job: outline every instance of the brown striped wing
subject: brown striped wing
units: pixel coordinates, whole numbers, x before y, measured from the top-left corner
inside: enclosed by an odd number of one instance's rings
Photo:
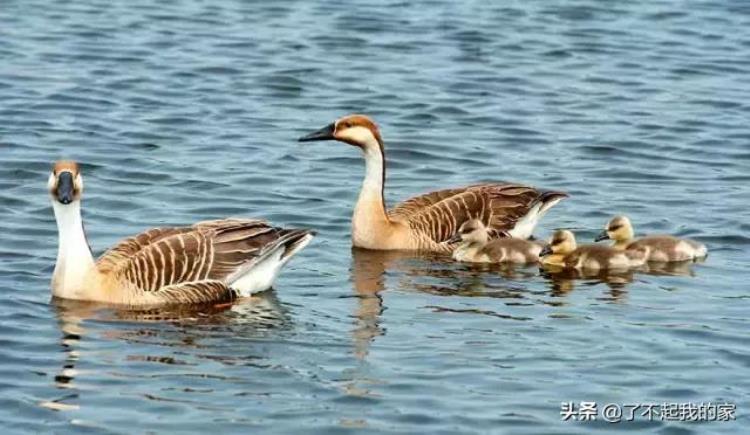
[[[132,257],[146,247],[163,239],[176,235],[193,231],[192,227],[181,227],[179,228],[154,228],[132,237],[125,239],[101,255],[97,262],[97,268],[103,273],[109,273],[122,267],[130,262]]]
[[[158,293],[164,303],[187,304],[219,303],[230,302],[236,298],[236,293],[223,282],[214,280],[207,280],[205,281],[193,282],[166,286],[160,289]]]
[[[450,189],[434,192],[411,199],[397,206],[389,212],[390,219],[407,222],[411,228],[424,234],[437,243],[447,240],[454,234],[463,222],[470,219],[479,219],[498,236],[513,228],[517,221],[526,215],[543,193],[529,186],[513,184],[481,184],[458,189]]]
[[[444,200],[463,193],[470,189],[479,186],[469,186],[467,187],[447,189],[432,192],[411,198],[398,204],[389,211],[389,216],[394,219],[399,219],[408,220],[409,217],[420,213],[427,208]]]
[[[97,263],[101,271],[115,274],[117,278],[128,282],[142,291],[167,291],[170,296],[181,292],[184,297],[201,299],[211,295],[218,296],[220,289],[217,283],[224,284],[229,276],[243,268],[249,267],[270,248],[275,247],[285,230],[272,227],[263,221],[235,219],[200,222],[191,227],[160,229],[154,229],[124,241],[103,255]]]

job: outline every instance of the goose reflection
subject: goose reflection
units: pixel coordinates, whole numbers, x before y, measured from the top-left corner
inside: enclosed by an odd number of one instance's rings
[[[65,355],[62,367],[54,378],[54,387],[67,392],[59,398],[39,403],[46,408],[61,411],[78,409],[79,405],[71,402],[79,398],[77,380],[83,375],[75,368],[80,362],[87,354],[81,351],[81,343],[90,333],[85,324],[93,322],[92,329],[96,329],[98,336],[108,339],[178,348],[199,347],[201,339],[210,337],[212,331],[231,329],[231,334],[244,337],[257,337],[292,326],[287,313],[281,306],[273,290],[269,290],[232,304],[216,305],[188,305],[153,308],[127,308],[100,303],[55,299],[51,303],[56,315],[61,332],[60,345]],[[158,355],[126,355],[128,361],[144,361],[168,364],[181,364],[182,362],[170,356]],[[196,355],[217,361],[232,364],[227,358],[208,355]],[[182,328],[191,325],[207,326],[200,328]]]
[[[548,267],[540,269],[541,275],[547,279],[550,290],[550,295],[554,297],[562,297],[566,296],[574,290],[577,286],[592,286],[604,283],[608,288],[609,297],[605,298],[607,300],[620,303],[624,301],[627,294],[627,285],[633,282],[635,275],[635,270],[601,270],[593,272],[574,269],[567,269]]]
[[[608,289],[602,300],[619,303],[626,302],[627,286],[632,283],[637,273],[660,275],[672,275],[693,276],[692,262],[672,263],[650,263],[637,269],[623,270],[601,270],[594,272],[548,267],[544,268],[502,264],[458,263],[438,254],[418,254],[402,251],[376,251],[352,248],[351,279],[358,302],[354,315],[357,323],[352,331],[355,356],[359,359],[366,359],[373,340],[386,333],[380,324],[384,308],[382,292],[387,288],[396,288],[403,291],[416,291],[443,296],[486,297],[517,299],[525,299],[530,297],[523,283],[540,275],[547,280],[551,297],[565,297],[578,286],[594,286],[604,283]],[[431,306],[435,311],[455,311],[451,308]],[[515,317],[489,312],[482,313],[516,319]],[[506,279],[499,281],[491,278],[499,276]],[[387,280],[389,275],[393,277],[393,282],[389,284]]]
[[[514,298],[525,298],[524,293],[525,289],[512,283],[520,280],[538,275],[537,268],[495,264],[457,263],[445,255],[417,253],[405,251],[375,251],[356,248],[352,248],[352,258],[351,279],[358,302],[354,315],[357,323],[352,332],[356,356],[360,359],[366,358],[373,339],[386,333],[381,326],[381,316],[384,310],[382,292],[386,289],[396,288],[403,291],[415,291],[443,296],[448,296]],[[502,282],[494,282],[489,278],[499,276],[509,279]],[[443,307],[430,307],[438,311],[448,311]],[[393,283],[386,282],[389,275],[393,277]]]
[[[693,266],[705,262],[705,258],[704,258],[693,261],[690,260],[677,262],[648,262],[642,271],[646,274],[660,276],[684,276],[695,277],[696,275]]]
[[[79,323],[88,320],[119,322],[189,324],[223,325],[228,324],[262,327],[278,326],[288,320],[286,312],[282,309],[274,291],[270,290],[227,304],[211,304],[177,305],[162,307],[127,307],[93,302],[53,299],[52,303],[56,310],[62,329],[71,327],[78,331],[83,331]]]
[[[408,254],[395,251],[375,251],[356,248],[352,248],[352,259],[351,278],[357,298],[357,307],[354,315],[357,323],[352,332],[355,356],[359,359],[365,359],[369,353],[370,344],[377,337],[384,334],[384,330],[380,327],[380,317],[383,312],[383,301],[381,293],[386,287],[385,271],[394,263],[404,258],[408,258]]]
[[[593,286],[602,283],[608,285],[610,300],[616,302],[624,302],[627,291],[627,287],[634,279],[637,274],[641,274],[661,276],[684,276],[695,277],[693,265],[702,261],[684,261],[682,262],[650,262],[637,268],[626,270],[606,270],[590,271],[558,268],[553,266],[546,266],[540,269],[541,275],[547,279],[551,296],[562,297],[573,291],[577,285]]]
[[[431,275],[437,277],[442,276],[442,271],[434,264],[427,261],[434,256],[440,257],[440,254],[419,254],[409,251],[390,251],[370,250],[352,247],[352,258],[351,279],[358,301],[354,316],[358,322],[352,332],[356,357],[363,360],[368,355],[371,342],[378,336],[384,335],[385,331],[380,325],[382,314],[384,310],[382,293],[388,285],[386,281],[387,276],[390,271],[398,271],[397,288],[418,288],[415,284],[410,282],[410,277]],[[419,288],[424,291],[438,291],[434,288]]]
[[[537,268],[508,264],[474,263],[459,263],[448,261],[443,261],[429,267],[412,267],[402,281],[402,285],[407,288],[412,288],[422,292],[444,296],[511,298],[515,299],[524,298],[525,287],[517,283],[537,275]],[[503,277],[502,281],[493,280],[494,277]]]

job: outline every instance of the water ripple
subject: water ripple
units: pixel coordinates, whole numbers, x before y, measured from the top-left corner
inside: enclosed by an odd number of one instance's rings
[[[0,289],[0,419],[14,432],[228,431],[294,431],[303,426],[310,432],[589,433],[629,428],[654,433],[739,433],[748,424],[750,350],[740,331],[746,331],[749,178],[748,6],[743,2],[627,2],[615,5],[591,1],[504,4],[474,1],[302,2],[50,2],[5,2],[0,10],[0,154]],[[546,216],[536,236],[547,237],[553,228],[573,228],[589,241],[612,214],[628,212],[640,233],[673,233],[705,241],[712,252],[706,263],[660,267],[615,277],[541,273],[537,268],[469,267],[442,258],[350,250],[349,220],[364,168],[356,148],[334,143],[297,144],[295,138],[348,112],[368,112],[381,126],[389,162],[388,203],[434,189],[484,180],[511,180],[568,191],[572,196]],[[49,283],[56,251],[56,229],[45,187],[51,160],[70,157],[82,161],[86,180],[85,221],[94,252],[101,252],[121,238],[154,226],[177,225],[229,215],[261,217],[282,225],[317,228],[320,236],[288,268],[274,290],[235,307],[137,312],[85,304],[49,303]],[[619,425],[560,422],[561,400],[605,403],[730,401],[738,404],[737,423],[639,422]]]

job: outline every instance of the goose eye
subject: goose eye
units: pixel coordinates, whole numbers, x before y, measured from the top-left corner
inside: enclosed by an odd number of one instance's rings
[[[609,231],[615,231],[621,228],[623,226],[621,225],[616,225],[611,227],[610,226]]]

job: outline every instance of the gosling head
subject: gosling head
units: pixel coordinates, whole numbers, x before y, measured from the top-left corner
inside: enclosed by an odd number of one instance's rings
[[[359,147],[365,150],[378,147],[382,149],[383,145],[379,130],[377,126],[372,119],[364,115],[353,114],[345,116],[326,126],[321,129],[299,138],[299,142],[335,140]]]
[[[48,180],[48,190],[51,197],[54,202],[64,205],[68,205],[76,201],[80,201],[83,190],[83,181],[79,166],[75,161],[58,161],[53,165],[53,169]]]
[[[461,225],[456,233],[448,242],[451,243],[478,243],[483,244],[487,242],[489,237],[487,229],[481,220],[475,219],[467,220]]]
[[[557,230],[551,238],[549,244],[543,248],[539,255],[541,257],[554,254],[555,255],[566,255],[574,251],[577,247],[577,246],[574,234],[568,230]]]
[[[634,236],[633,228],[629,219],[625,216],[616,216],[609,221],[602,232],[595,238],[595,241],[610,239],[616,242],[621,242],[631,240]]]

